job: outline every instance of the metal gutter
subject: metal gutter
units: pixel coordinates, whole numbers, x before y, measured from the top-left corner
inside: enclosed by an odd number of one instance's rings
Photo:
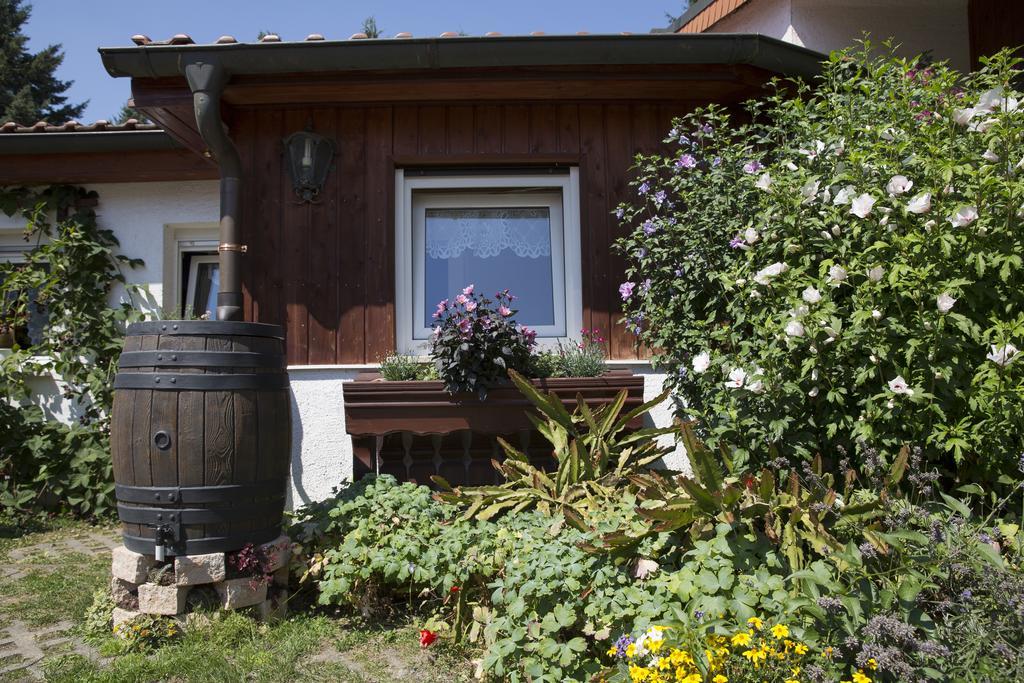
[[[186,61],[219,61],[231,75],[255,75],[373,71],[436,70],[467,68],[621,65],[741,64],[762,68],[785,76],[816,77],[825,55],[760,34],[684,34],[662,33],[635,35],[520,36],[378,39],[260,43],[162,45],[98,48],[105,68],[114,77],[155,78],[181,76]]]
[[[183,149],[174,139],[162,130],[150,131],[107,131],[31,133],[10,133],[0,134],[0,155],[85,153],[104,153],[134,151],[147,151]]]

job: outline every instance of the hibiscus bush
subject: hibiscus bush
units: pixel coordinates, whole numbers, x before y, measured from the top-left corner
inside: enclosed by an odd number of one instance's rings
[[[666,369],[686,416],[697,417],[710,440],[738,445],[738,465],[766,464],[780,456],[807,459],[819,454],[832,464],[871,453],[890,462],[905,444],[921,444],[925,459],[948,474],[992,476],[1013,472],[1024,445],[1024,363],[1017,355],[1024,342],[1024,116],[1014,84],[1020,62],[1005,51],[967,77],[941,64],[872,55],[866,44],[830,56],[819,83],[779,82],[773,94],[746,104],[741,116],[711,105],[676,121],[667,139],[671,155],[637,157],[636,202],[620,206],[618,216],[634,230],[617,245],[629,257],[628,280],[620,287],[628,323],[655,352],[655,364]]]
[[[430,354],[439,376],[449,392],[476,392],[481,399],[486,398],[487,388],[507,379],[509,368],[527,373],[531,363],[531,353],[536,343],[536,332],[526,327],[516,324],[513,317],[517,311],[510,308],[515,298],[507,289],[496,293],[493,300],[476,292],[474,285],[470,284],[452,300],[445,299],[437,304]]]

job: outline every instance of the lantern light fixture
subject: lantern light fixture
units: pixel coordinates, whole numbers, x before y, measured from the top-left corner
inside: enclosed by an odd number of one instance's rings
[[[335,147],[332,140],[307,130],[293,133],[284,140],[285,153],[288,163],[287,165],[295,193],[302,202],[313,203],[323,187],[335,153]]]

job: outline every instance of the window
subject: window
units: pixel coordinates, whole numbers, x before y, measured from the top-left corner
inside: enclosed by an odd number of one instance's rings
[[[31,289],[28,293],[28,302],[25,312],[24,324],[19,323],[12,330],[6,330],[12,337],[6,340],[0,347],[4,347],[7,343],[15,342],[21,347],[25,347],[39,344],[42,340],[46,325],[49,319],[49,314],[45,306],[36,302],[37,292]],[[27,247],[0,245],[0,263],[20,264],[26,262],[25,253]],[[12,292],[11,297],[4,297],[4,301],[0,305],[0,328],[4,328],[4,324],[8,317],[8,309],[13,305],[16,298]],[[47,272],[50,267],[46,266]]]
[[[219,288],[219,263],[217,254],[218,236],[217,225],[212,223],[198,224],[174,224],[165,226],[163,305],[165,317],[200,317],[208,314],[211,318],[215,317],[217,296]]]
[[[486,295],[508,288],[516,296],[517,322],[536,329],[541,345],[551,345],[574,334],[580,325],[581,315],[578,197],[578,175],[575,168],[548,174],[429,175],[403,171],[397,172],[396,230],[397,329],[399,350],[421,353],[431,333],[432,317],[438,301],[453,297],[469,283]]]

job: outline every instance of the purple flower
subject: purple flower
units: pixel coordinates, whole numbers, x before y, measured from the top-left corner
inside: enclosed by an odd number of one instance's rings
[[[697,163],[696,158],[692,155],[687,153],[682,155],[675,163],[676,168],[683,169],[691,169],[696,167]]]
[[[720,156],[716,156],[712,161],[712,165],[713,167],[717,167],[722,164],[722,160]]]
[[[646,278],[640,285],[640,294],[646,294],[649,290],[651,286],[651,282],[650,278]]]
[[[615,214],[616,218],[620,220],[624,219],[625,212],[623,207],[620,207],[616,209]]]
[[[639,195],[646,195],[650,190],[650,185],[645,181],[640,184],[637,191]]]
[[[741,236],[737,235],[730,240],[729,244],[730,248],[736,249],[741,248],[746,244],[744,240]]]
[[[744,164],[742,168],[743,172],[749,174],[753,174],[763,169],[763,164],[757,160],[752,160]]]
[[[677,268],[674,272],[675,277],[680,278],[683,276],[683,272],[681,268]]]
[[[463,318],[458,324],[459,330],[463,335],[467,335],[470,333],[472,324],[468,318]]]
[[[638,335],[642,332],[642,325],[644,318],[643,313],[638,312],[626,318],[626,328],[631,332]]]
[[[657,228],[651,219],[649,219],[644,221],[642,225],[642,229],[645,235],[649,236],[656,232]]]
[[[699,128],[702,133],[710,135],[713,131],[713,127],[710,124],[706,123]]]
[[[637,259],[642,259],[646,257],[648,252],[646,248],[641,248],[636,251],[635,255]]]
[[[667,197],[666,191],[662,190],[657,191],[654,196],[654,201],[656,205],[660,207],[664,202]]]
[[[627,281],[620,284],[619,288],[619,292],[623,302],[631,298],[635,285],[632,281]]]
[[[626,651],[629,645],[633,644],[634,640],[630,635],[624,634],[615,642],[616,654],[620,658],[626,656]]]

